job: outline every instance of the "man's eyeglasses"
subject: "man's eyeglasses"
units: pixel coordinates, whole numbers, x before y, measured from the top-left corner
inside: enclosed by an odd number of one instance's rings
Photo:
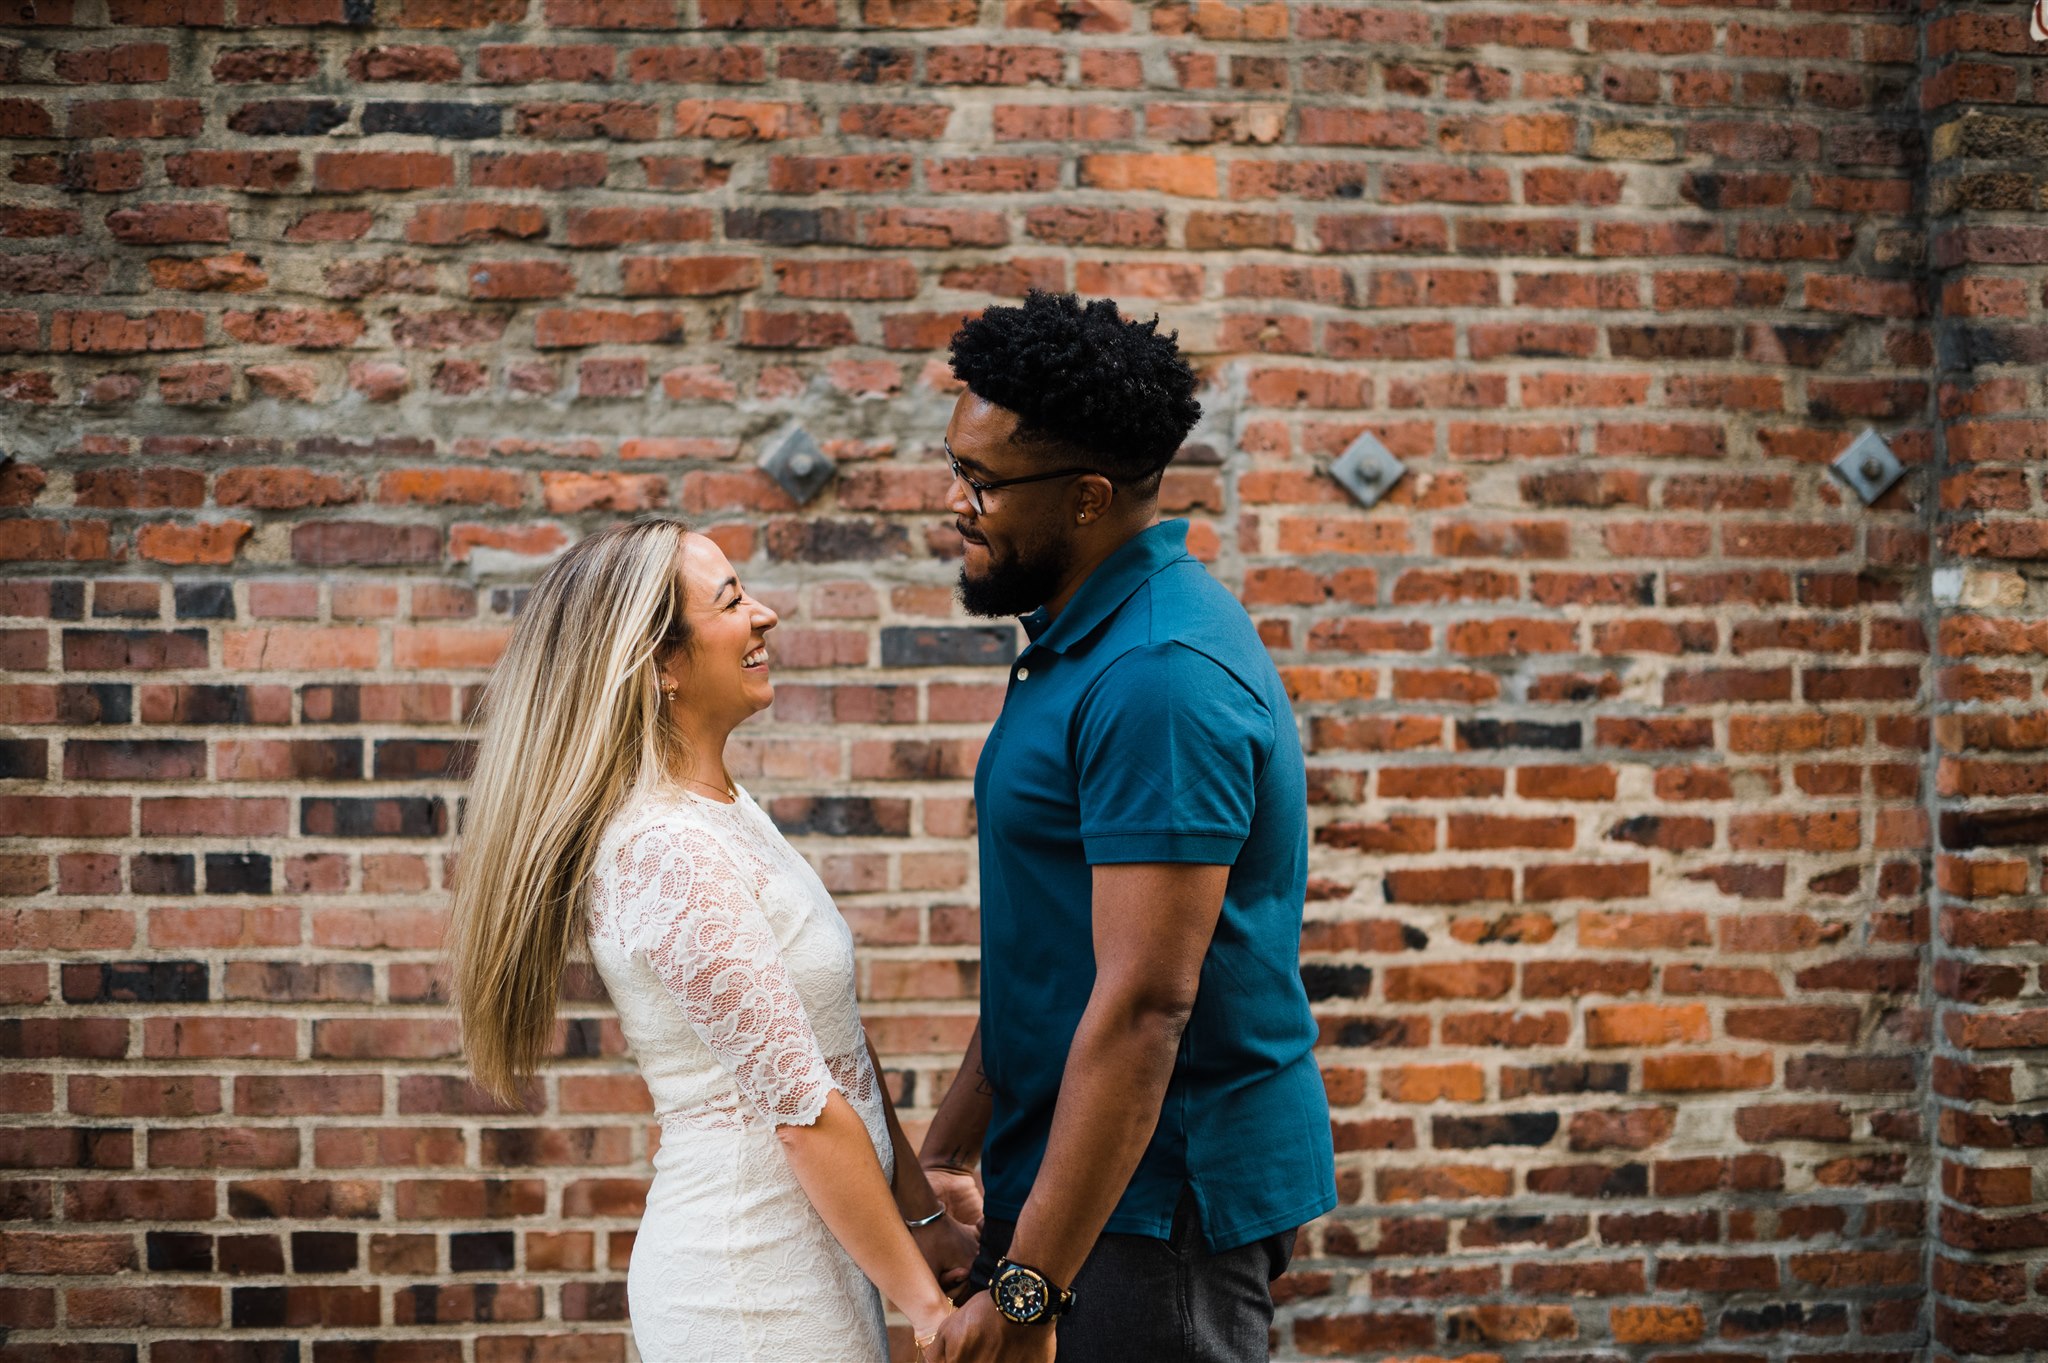
[[[952,476],[967,488],[970,502],[977,516],[984,513],[984,493],[991,490],[1065,477],[1075,477],[1093,474],[1107,478],[1114,484],[1116,479],[1095,469],[1071,468],[1024,476],[992,480],[977,479],[966,472],[951,449],[949,442],[942,439]]]

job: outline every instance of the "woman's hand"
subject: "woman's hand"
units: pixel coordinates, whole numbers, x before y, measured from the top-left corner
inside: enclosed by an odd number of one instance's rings
[[[936,1305],[924,1307],[918,1311],[905,1313],[910,1316],[917,1363],[944,1363],[950,1352],[948,1346],[940,1341],[941,1329],[955,1313],[955,1308],[942,1297]]]
[[[978,1252],[978,1237],[974,1230],[949,1214],[930,1224],[912,1230],[912,1237],[943,1290],[954,1297],[967,1281],[972,1264]]]
[[[942,1358],[948,1363],[1053,1363],[1057,1352],[1055,1327],[1050,1324],[1027,1326],[1015,1324],[1002,1317],[988,1293],[978,1293],[948,1319],[926,1356],[935,1363]]]
[[[929,1184],[953,1220],[972,1230],[978,1241],[983,1229],[983,1193],[976,1174],[970,1169],[935,1163],[925,1163],[923,1167]]]

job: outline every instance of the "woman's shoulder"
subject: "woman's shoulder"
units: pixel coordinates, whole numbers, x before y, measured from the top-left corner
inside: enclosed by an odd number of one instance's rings
[[[686,898],[698,864],[710,841],[703,820],[687,801],[667,798],[659,791],[635,791],[612,816],[599,838],[592,867],[595,894],[615,910],[622,911],[654,892],[664,899]]]
[[[611,817],[600,837],[600,848],[622,848],[631,844],[661,842],[677,836],[701,832],[708,822],[699,806],[685,795],[656,787],[640,787],[631,792]]]

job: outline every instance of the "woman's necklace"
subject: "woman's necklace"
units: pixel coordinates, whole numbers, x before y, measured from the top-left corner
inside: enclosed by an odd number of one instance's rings
[[[716,793],[728,801],[736,802],[738,793],[736,787],[728,780],[726,785],[720,786],[683,775],[680,779],[687,784],[699,787]]]

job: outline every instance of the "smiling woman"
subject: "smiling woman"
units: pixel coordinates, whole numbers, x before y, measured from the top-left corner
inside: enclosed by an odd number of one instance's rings
[[[678,556],[682,586],[682,624],[688,647],[668,650],[657,662],[666,715],[679,746],[671,756],[675,778],[731,799],[733,786],[722,757],[725,736],[741,722],[773,703],[767,633],[778,624],[777,614],[747,593],[724,552],[705,535],[684,535]]]
[[[719,547],[671,520],[609,528],[575,545],[542,576],[489,683],[449,945],[469,1064],[482,1085],[508,1097],[537,1069],[553,1033],[561,970],[586,940],[653,1098],[663,1135],[627,1282],[634,1333],[644,1358],[782,1360],[886,1357],[878,1284],[927,1335],[951,1310],[933,1269],[964,1278],[972,1235],[943,1214],[898,1125],[855,1008],[853,936],[816,875],[724,768],[725,743],[735,727],[773,702],[767,638],[778,617],[748,593]]]

